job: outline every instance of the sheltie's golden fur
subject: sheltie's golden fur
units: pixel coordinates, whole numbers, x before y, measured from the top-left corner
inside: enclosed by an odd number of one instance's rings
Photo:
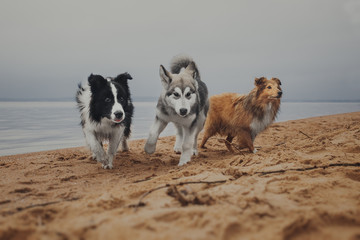
[[[204,136],[201,145],[202,149],[210,137],[216,134],[223,136],[227,136],[225,144],[229,151],[233,151],[231,144],[232,140],[236,137],[240,148],[248,148],[251,152],[255,152],[253,142],[258,134],[267,128],[275,119],[280,106],[280,100],[282,95],[281,84],[280,80],[276,78],[268,79],[262,77],[260,78],[255,78],[255,87],[248,95],[242,95],[235,93],[226,93],[215,95],[210,98],[210,107],[205,124]]]

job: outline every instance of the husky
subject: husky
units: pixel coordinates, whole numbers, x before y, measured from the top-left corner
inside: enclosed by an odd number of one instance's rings
[[[177,131],[176,136],[176,141],[174,147],[174,151],[181,154],[180,160],[178,166],[182,166],[190,161],[192,155],[198,155],[197,144],[197,138],[199,133],[203,128],[209,107],[208,92],[206,84],[201,81],[200,74],[196,64],[189,56],[178,56],[173,58],[170,65],[170,72],[166,70],[164,66],[160,65],[159,73],[163,87],[163,91],[158,100],[155,120],[150,130],[148,138],[144,148],[146,153],[151,154],[155,152],[157,140],[160,134],[170,121],[175,125]]]
[[[114,78],[105,78],[99,75],[95,75],[91,74],[88,78],[87,84],[79,84],[76,96],[77,105],[81,115],[81,125],[87,144],[92,152],[94,159],[101,163],[104,169],[113,169],[113,159],[121,142],[122,151],[128,151],[127,139],[129,138],[131,132],[130,128],[134,109],[132,102],[128,85],[128,80],[133,78],[127,73],[123,73]],[[106,153],[103,148],[102,141],[109,141],[109,145]]]

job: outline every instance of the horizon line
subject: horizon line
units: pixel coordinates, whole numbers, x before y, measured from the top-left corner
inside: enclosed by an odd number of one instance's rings
[[[62,97],[64,98],[0,98],[0,102],[70,102],[74,101],[75,103],[75,98],[66,97]],[[360,99],[343,99],[339,100],[335,99],[284,99],[281,101],[286,102],[352,102],[357,103],[355,102],[360,102]],[[154,102],[158,100],[158,97],[150,96],[133,96],[132,99],[135,102]]]

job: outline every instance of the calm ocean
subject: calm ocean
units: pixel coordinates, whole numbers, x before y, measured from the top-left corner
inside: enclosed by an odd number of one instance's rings
[[[0,156],[31,152],[64,148],[82,146],[86,144],[79,124],[80,120],[78,111],[74,102],[0,102]],[[299,119],[318,116],[360,111],[360,102],[353,103],[345,102],[283,102],[276,122]],[[142,139],[147,137],[148,131],[154,119],[156,102],[135,102],[135,113],[133,123],[131,139]],[[174,135],[175,131],[174,127],[170,124],[160,136]]]

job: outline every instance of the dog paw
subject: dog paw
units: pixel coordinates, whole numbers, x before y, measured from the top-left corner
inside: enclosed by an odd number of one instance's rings
[[[188,163],[191,159],[192,158],[186,158],[180,157],[180,160],[178,166],[182,166]]]
[[[151,154],[155,152],[156,147],[155,143],[154,145],[152,144],[148,144],[149,143],[145,144],[145,145],[144,149],[147,154]]]
[[[109,163],[105,164],[104,162],[102,165],[103,170],[104,169],[112,169],[113,167],[113,165]]]
[[[129,148],[121,148],[120,151],[123,152],[129,152]]]
[[[254,148],[253,152],[254,154],[257,153],[258,150]]]
[[[198,150],[197,149],[193,149],[192,151],[192,155],[193,155],[197,156],[198,154]]]
[[[186,164],[188,163],[186,161],[185,163],[179,162],[178,166],[182,166]]]
[[[123,142],[120,148],[121,151],[124,152],[128,152],[129,150],[129,148],[127,142]]]
[[[180,154],[182,151],[182,147],[174,146],[174,152],[178,154]]]

